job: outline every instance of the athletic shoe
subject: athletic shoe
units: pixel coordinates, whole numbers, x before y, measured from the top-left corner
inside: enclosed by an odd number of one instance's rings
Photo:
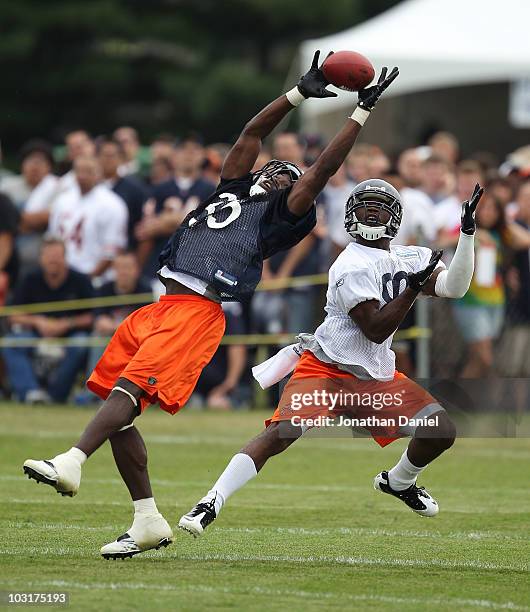
[[[418,487],[414,484],[404,490],[395,490],[390,487],[388,473],[387,471],[383,471],[374,478],[374,489],[394,496],[402,501],[415,512],[422,516],[429,517],[435,516],[439,511],[438,504],[425,489],[424,487]]]
[[[166,547],[173,542],[173,534],[169,525],[162,515],[159,513],[154,515],[135,517],[132,525],[128,532],[117,538],[114,542],[107,544],[101,548],[101,555],[106,559],[123,559],[132,557],[137,554],[153,549],[157,550],[162,547]]]
[[[23,467],[23,471],[29,478],[49,485],[55,488],[57,492],[64,496],[68,496],[72,497],[77,494],[80,485],[81,473],[81,464],[73,458],[65,454],[61,454],[50,460],[35,460],[29,459],[24,462]]]
[[[179,522],[178,527],[194,536],[195,538],[201,536],[208,525],[214,521],[217,515],[215,509],[214,500],[210,501],[205,503],[201,502],[194,506],[190,512],[182,516]]]

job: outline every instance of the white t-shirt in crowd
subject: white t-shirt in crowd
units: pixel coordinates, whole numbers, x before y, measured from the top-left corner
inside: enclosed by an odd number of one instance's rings
[[[343,186],[334,186],[329,184],[324,188],[323,192],[325,199],[325,207],[327,220],[328,232],[329,237],[333,243],[343,248],[352,241],[352,237],[349,235],[344,226],[346,204],[349,196],[355,187],[355,183],[351,181],[347,181]]]
[[[407,272],[416,272],[425,268],[432,256],[429,248],[414,246],[391,246],[390,251],[364,246],[352,241],[345,249],[330,268],[325,319],[315,332],[315,337],[326,355],[334,361],[340,364],[360,366],[373,378],[383,381],[392,380],[395,370],[395,356],[391,348],[393,334],[381,344],[371,342],[354,322],[348,314],[355,306],[364,301],[377,300],[381,308],[407,288],[406,278]]]
[[[52,174],[47,174],[41,181],[32,191],[28,199],[24,208],[24,212],[31,213],[35,213],[50,210],[54,200],[59,194],[60,179]]]
[[[434,218],[437,231],[442,230],[450,232],[459,232],[461,224],[461,218],[462,202],[458,199],[456,195],[452,195],[442,201],[434,207]]]
[[[50,232],[65,240],[67,265],[80,272],[90,275],[101,260],[114,258],[118,251],[126,247],[127,237],[128,209],[122,199],[105,186],[99,184],[83,196],[79,190],[69,189],[58,197],[52,209],[49,226]],[[112,278],[111,270],[103,275],[103,279]]]
[[[436,237],[436,229],[433,217],[435,208],[432,202],[425,193],[417,189],[405,187],[400,190],[403,207],[403,218],[398,233],[391,243],[394,245],[405,245],[417,242],[432,242]]]

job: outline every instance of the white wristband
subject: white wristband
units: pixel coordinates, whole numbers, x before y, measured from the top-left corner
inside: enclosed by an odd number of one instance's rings
[[[294,88],[285,93],[285,95],[290,103],[295,107],[299,106],[301,102],[302,102],[306,99],[299,90],[296,85]]]
[[[364,109],[358,106],[357,106],[354,111],[350,117],[350,118],[358,123],[362,126],[364,125],[366,121],[370,114],[370,111]]]

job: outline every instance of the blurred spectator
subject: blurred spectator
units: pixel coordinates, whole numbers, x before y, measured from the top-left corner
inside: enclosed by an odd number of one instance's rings
[[[345,207],[348,199],[356,184],[348,177],[345,164],[343,164],[331,178],[323,191],[325,205],[328,234],[331,244],[331,261],[334,261],[339,254],[347,245],[352,239],[344,227]]]
[[[238,386],[246,366],[247,350],[245,345],[230,344],[220,346],[212,359],[202,372],[194,392],[203,399],[208,407],[223,409],[231,409],[237,399]],[[222,304],[226,320],[226,328],[225,337],[246,334],[241,304],[231,302]]]
[[[18,273],[18,257],[15,239],[17,234],[19,221],[19,212],[8,197],[4,194],[0,193],[0,304],[4,304],[9,288],[15,285]]]
[[[121,176],[137,174],[143,177],[147,176],[149,172],[150,158],[150,151],[141,147],[137,130],[129,126],[123,126],[116,129],[113,134],[113,139],[117,141],[122,147],[125,154],[125,160],[120,169]]]
[[[49,211],[53,201],[57,194],[59,179],[52,173],[53,167],[52,147],[45,141],[39,140],[32,140],[25,144],[22,149],[23,167],[29,167],[34,179],[34,187],[22,207],[22,215],[20,227],[20,235],[17,242],[21,263],[21,271],[24,275],[34,266],[38,260],[42,235],[48,226]]]
[[[152,160],[149,173],[149,184],[153,187],[169,180],[170,180],[173,175],[174,171],[172,160],[164,157],[159,157]]]
[[[459,144],[457,138],[451,133],[443,131],[438,131],[428,141],[428,145],[431,150],[431,154],[435,156],[439,156],[446,160],[449,164],[453,165],[457,163],[459,158]]]
[[[205,155],[203,146],[197,135],[190,135],[177,146],[174,156],[175,173],[172,179],[154,186],[153,197],[149,199],[144,208],[144,216],[141,222],[136,226],[136,237],[140,242],[139,252],[140,262],[143,267],[144,274],[149,278],[154,278],[158,267],[158,256],[168,238],[180,224],[186,215],[205,199],[214,192],[216,186],[202,178],[201,171]]]
[[[477,210],[476,217],[477,222],[475,270],[470,288],[463,298],[455,302],[454,309],[457,324],[468,346],[467,360],[462,372],[462,378],[475,378],[491,376],[493,361],[493,341],[499,336],[504,318],[505,290],[503,276],[503,267],[508,247],[518,250],[530,248],[530,233],[522,227],[506,221],[503,205],[486,192]]]
[[[511,185],[509,181],[503,178],[495,178],[488,182],[486,188],[489,194],[500,202],[501,202],[510,218],[510,213],[507,207],[512,202],[514,193]],[[517,214],[515,210],[513,214]]]
[[[3,354],[11,387],[19,400],[31,403],[54,401],[63,402],[67,400],[71,389],[86,360],[86,348],[74,346],[64,347],[40,344],[32,347],[25,346],[4,348]],[[59,240],[51,237],[43,241],[40,257],[40,267],[21,282],[15,291],[13,303],[18,305],[88,298],[94,294],[89,277],[67,268],[64,244]],[[92,324],[92,313],[84,311],[59,311],[45,314],[24,314],[14,315],[10,318],[11,332],[7,335],[7,339],[28,339],[70,337],[85,337]]]
[[[96,297],[111,297],[135,294],[151,294],[151,285],[140,277],[140,269],[136,255],[131,251],[126,251],[117,255],[113,262],[114,280],[104,284],[96,291]],[[120,305],[97,308],[94,312],[95,317],[92,337],[97,338],[105,338],[110,339],[121,322],[134,311],[150,302],[129,305]],[[89,352],[87,367],[87,372],[91,373],[104,351],[105,346],[92,346]],[[84,391],[76,396],[75,400],[76,404],[86,404],[98,401],[97,397],[88,391]]]
[[[423,167],[421,189],[431,200],[435,205],[449,196],[453,188],[454,182],[452,174],[452,166],[443,157],[437,156],[431,156],[423,161]]]
[[[97,148],[99,161],[105,185],[120,197],[126,204],[128,211],[128,249],[136,249],[138,244],[134,231],[136,226],[142,219],[144,205],[148,198],[147,188],[143,182],[133,175],[121,176],[119,170],[125,159],[123,149],[117,141],[109,140],[100,140]]]
[[[356,184],[368,179],[372,178],[371,173],[371,158],[373,150],[373,145],[362,143],[355,146],[347,157],[346,162],[347,171],[349,175]]]
[[[405,149],[398,158],[397,167],[403,185],[399,190],[402,197],[403,209],[403,219],[393,243],[406,245],[417,244],[430,244],[436,236],[436,229],[433,222],[434,206],[428,196],[418,188],[421,184],[423,167],[420,155],[417,149]]]
[[[230,145],[222,143],[217,143],[206,148],[205,157],[202,175],[204,179],[217,186],[220,181],[220,176],[224,161],[230,149]]]
[[[509,219],[520,218],[519,212],[527,210],[530,205],[530,181],[527,180],[520,184],[516,192],[516,197],[514,201],[509,203],[506,208],[507,214]]]
[[[50,146],[43,141],[35,140],[27,143],[23,146],[20,152],[21,164],[21,174],[9,176],[3,179],[0,188],[1,192],[7,195],[19,210],[22,211],[32,192],[50,175],[53,164]]]
[[[273,139],[272,150],[273,158],[284,161],[290,161],[294,163],[299,167],[303,169],[305,168],[304,156],[305,152],[305,148],[301,137],[295,132],[286,131],[276,134]]]
[[[149,182],[151,186],[157,185],[165,181],[170,180],[173,175],[173,158],[176,138],[173,135],[166,133],[157,136],[150,145],[150,151],[151,163],[149,173]]]
[[[282,327],[279,331],[285,331],[295,333],[312,329],[314,321],[314,300],[317,290],[314,285],[287,289],[277,294],[267,306],[263,315],[268,321],[265,326],[269,329],[276,327],[277,313],[281,312]],[[264,262],[263,279],[289,280],[294,277],[317,274],[320,270],[320,249],[319,228],[317,223],[317,228],[291,249],[277,253]],[[305,171],[303,143],[295,132],[284,132],[276,135],[272,142],[272,158],[292,162]],[[260,295],[252,309],[260,308],[260,303],[264,298]],[[274,308],[272,303],[275,298],[278,309]],[[321,203],[321,198],[317,198],[317,204]]]
[[[305,150],[304,159],[305,165],[309,167],[314,163],[321,153],[325,147],[325,142],[322,136],[318,134],[310,134],[305,137]]]
[[[373,146],[372,154],[369,159],[368,167],[368,171],[371,177],[376,178],[382,178],[390,171],[391,163],[389,158],[379,147]]]
[[[510,305],[510,326],[504,331],[498,362],[501,373],[505,376],[526,378],[530,377],[530,248],[519,250],[515,255],[512,268],[508,271],[507,280],[511,296]],[[515,221],[523,229],[530,231],[530,197],[528,193],[530,189],[530,182],[522,184],[519,191],[527,192],[525,197],[518,198],[519,204]]]
[[[438,232],[437,244],[442,248],[453,247],[457,244],[460,232],[461,218],[462,202],[470,198],[477,183],[484,184],[484,178],[481,166],[478,162],[471,160],[464,160],[457,166],[456,177],[456,189],[455,193],[439,203],[435,208],[434,216],[436,228]]]
[[[94,279],[110,279],[112,260],[118,252],[127,246],[127,227],[128,217],[127,208],[122,199],[114,193],[105,185],[100,184],[100,167],[95,157],[77,157],[74,163],[75,178],[78,188],[69,190],[60,195],[55,204],[50,218],[49,231],[64,240],[68,265],[75,270],[89,275]]]

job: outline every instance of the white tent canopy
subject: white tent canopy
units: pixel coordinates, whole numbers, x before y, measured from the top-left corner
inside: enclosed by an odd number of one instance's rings
[[[322,58],[331,50],[353,50],[366,55],[374,65],[377,76],[382,66],[392,67],[398,65],[401,74],[389,89],[385,96],[467,84],[517,80],[530,75],[530,2],[521,0],[412,0],[407,1],[358,26],[333,35],[303,42],[300,49],[301,67],[309,66],[315,50],[320,49]],[[352,93],[341,92],[338,99],[312,100],[302,106],[303,113],[308,117],[336,110],[338,105],[352,106]]]

